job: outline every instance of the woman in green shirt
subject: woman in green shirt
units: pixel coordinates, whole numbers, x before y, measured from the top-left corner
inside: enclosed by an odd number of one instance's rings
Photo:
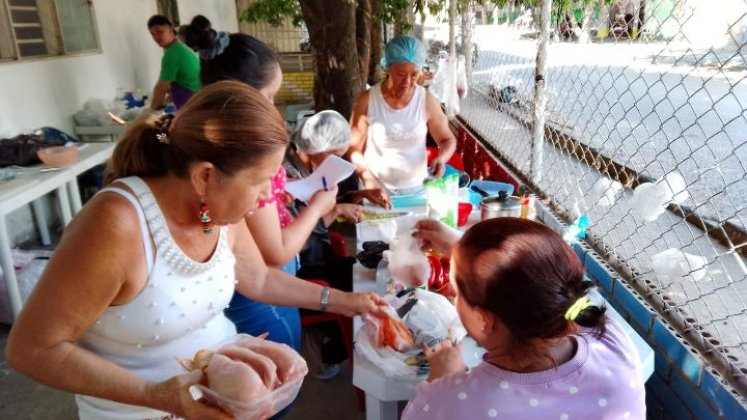
[[[160,109],[166,106],[166,93],[170,94],[172,101],[177,109],[181,108],[194,93],[201,87],[200,78],[200,66],[199,59],[194,51],[177,39],[175,28],[167,17],[160,15],[154,15],[148,21],[148,29],[155,42],[164,49],[159,79],[154,87],[151,105],[152,110]]]

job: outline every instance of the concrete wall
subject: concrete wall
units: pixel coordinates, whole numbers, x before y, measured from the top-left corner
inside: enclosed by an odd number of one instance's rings
[[[182,24],[188,24],[195,15],[202,14],[210,20],[214,29],[233,33],[239,31],[237,9],[235,1],[225,0],[178,0],[179,17]]]
[[[132,89],[138,88],[150,93],[158,75],[162,51],[152,40],[146,28],[147,19],[156,12],[156,0],[93,0],[95,23],[99,36],[101,52],[76,56],[66,56],[0,63],[0,137],[8,137],[44,126],[54,126],[72,134],[73,128],[72,115],[81,108],[86,101],[92,98],[112,99],[115,95],[117,87]],[[196,14],[202,14],[210,18],[216,28],[234,32],[238,30],[235,1],[231,0],[179,0],[178,5],[181,19],[187,22]],[[18,242],[34,239],[35,233],[29,209],[21,209],[10,217],[11,236]],[[50,211],[54,220],[56,211]]]
[[[0,63],[0,135],[7,136],[31,130],[40,126],[51,125],[72,133],[72,115],[90,98],[113,98],[118,87],[139,88],[149,92],[157,79],[162,52],[151,39],[146,27],[147,18],[156,13],[156,2],[152,0],[94,0],[94,13],[100,40],[101,53],[78,56],[68,56]],[[216,28],[233,32],[238,31],[235,1],[228,0],[180,0],[178,4],[181,20],[187,22],[196,14],[203,14],[211,20]]]

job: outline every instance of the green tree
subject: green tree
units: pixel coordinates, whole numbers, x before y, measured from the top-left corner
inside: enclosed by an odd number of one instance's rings
[[[264,21],[276,26],[280,25],[284,20],[290,18],[295,25],[305,23],[316,64],[314,97],[317,109],[335,109],[346,117],[350,115],[355,98],[365,87],[367,82],[372,85],[379,82],[381,78],[380,60],[382,56],[383,42],[382,24],[393,23],[402,32],[410,32],[415,14],[435,14],[448,7],[450,0],[256,0],[240,14],[240,19],[251,22]],[[507,5],[510,0],[457,0],[459,13],[466,9],[468,4],[480,4],[493,3],[500,7]],[[512,0],[515,5],[536,5],[540,0]]]
[[[383,17],[391,22],[393,10],[388,2],[402,2],[402,0],[257,0],[241,13],[240,19],[251,22],[264,21],[277,26],[289,17],[297,26],[304,22],[309,32],[309,39],[316,64],[314,96],[317,109],[334,109],[349,118],[355,98],[365,87],[367,81],[377,81],[375,71],[373,80],[369,80],[369,72],[377,67],[381,54],[381,31],[378,27],[372,30],[372,26],[379,25]]]

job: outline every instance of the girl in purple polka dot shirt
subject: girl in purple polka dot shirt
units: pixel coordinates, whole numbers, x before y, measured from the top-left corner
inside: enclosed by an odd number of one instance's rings
[[[497,218],[479,222],[461,237],[436,221],[420,221],[415,235],[427,246],[452,255],[451,282],[457,293],[455,306],[467,331],[487,352],[480,364],[467,371],[462,361],[461,346],[446,342],[425,351],[432,368],[429,378],[417,386],[415,398],[409,403],[402,416],[404,420],[423,419],[645,419],[645,393],[638,353],[631,340],[617,323],[605,315],[605,307],[594,306],[585,295],[594,284],[584,280],[583,266],[575,254],[557,233],[540,223],[516,218]]]

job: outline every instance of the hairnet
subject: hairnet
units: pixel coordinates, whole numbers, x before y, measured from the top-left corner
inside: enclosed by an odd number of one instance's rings
[[[400,63],[411,63],[421,68],[425,65],[426,57],[426,52],[424,46],[419,40],[412,36],[406,35],[399,35],[394,38],[387,44],[384,57],[381,61],[382,68],[387,69],[391,64]]]
[[[301,151],[307,154],[315,154],[349,147],[351,140],[351,130],[348,121],[336,111],[328,110],[320,112],[305,120],[300,128],[293,133],[292,140]]]

